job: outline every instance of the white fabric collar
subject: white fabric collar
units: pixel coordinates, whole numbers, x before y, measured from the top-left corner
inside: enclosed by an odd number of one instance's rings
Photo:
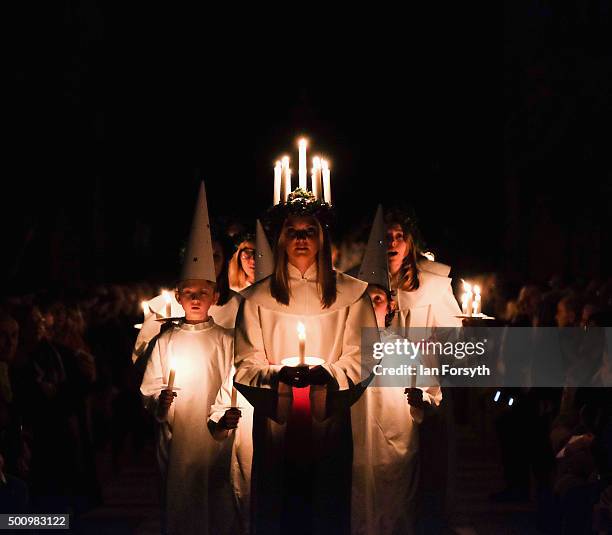
[[[181,330],[194,332],[195,331],[202,331],[213,327],[215,324],[211,315],[208,320],[200,323],[194,324],[187,323],[184,321],[181,322],[179,326]]]

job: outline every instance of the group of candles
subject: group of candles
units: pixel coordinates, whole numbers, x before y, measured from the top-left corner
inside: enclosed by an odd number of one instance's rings
[[[329,162],[325,159],[318,156],[313,158],[313,166],[311,172],[311,191],[317,200],[321,200],[331,205],[331,187]],[[292,190],[291,178],[292,172],[289,166],[290,160],[288,156],[284,156],[281,160],[276,161],[274,169],[274,187],[273,204],[285,203]],[[299,165],[298,169],[299,183],[299,188],[307,191],[307,156],[306,152],[307,144],[307,140],[302,138],[298,141],[299,155]]]
[[[472,286],[469,282],[463,281],[463,286],[464,292],[461,299],[462,307],[462,315],[473,317],[482,315],[482,304],[480,287],[477,285]]]

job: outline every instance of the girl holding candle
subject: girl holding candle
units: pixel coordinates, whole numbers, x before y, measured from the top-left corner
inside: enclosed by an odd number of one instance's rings
[[[463,314],[452,292],[449,266],[423,258],[418,247],[419,235],[414,219],[401,210],[390,210],[385,215],[389,272],[396,313],[392,325],[399,334],[415,340],[428,339],[433,336],[442,343],[448,337],[454,337],[458,332],[454,329],[462,326],[462,320],[457,317]],[[451,455],[454,450],[451,389],[445,390],[443,403],[441,387],[423,397],[432,409],[432,416],[421,428],[419,442],[421,451],[431,452],[421,470],[424,480],[422,486],[429,489],[431,503],[436,502],[431,508],[433,516],[446,509],[447,514],[452,507],[452,497],[454,486]],[[426,510],[422,516],[426,525],[430,513]],[[447,468],[441,471],[439,466]]]
[[[237,317],[235,344],[236,386],[255,406],[254,427],[253,497],[252,529],[254,533],[278,534],[283,533],[347,533],[350,517],[350,481],[351,461],[350,404],[358,395],[357,386],[372,368],[371,355],[361,350],[361,327],[376,326],[365,283],[333,270],[331,263],[331,248],[328,230],[329,208],[309,194],[291,194],[288,204],[274,207],[269,215],[276,236],[273,274],[245,290],[245,299]],[[312,368],[283,366],[282,359],[299,356],[300,351],[299,321],[304,324],[304,355],[323,358],[324,364]],[[322,421],[310,415],[321,392],[328,397]],[[288,400],[290,407],[287,421],[278,413]]]
[[[412,375],[396,386],[375,377],[362,396],[352,407],[352,429],[354,446],[351,531],[353,535],[385,535],[410,534],[415,532],[417,492],[419,480],[419,428],[429,407],[438,400],[440,391],[437,383]],[[385,239],[386,231],[382,209],[379,205],[358,277],[369,284],[367,290],[373,305],[382,342],[393,342],[401,338],[391,327],[394,316],[390,291],[386,244]],[[396,366],[404,362],[399,355],[391,355],[379,361],[383,366]],[[435,367],[435,362],[428,362],[427,356],[419,355],[409,362],[415,368],[422,364]]]

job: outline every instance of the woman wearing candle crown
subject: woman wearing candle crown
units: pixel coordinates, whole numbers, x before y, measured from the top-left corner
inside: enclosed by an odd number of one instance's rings
[[[376,326],[373,310],[363,282],[333,270],[327,224],[331,208],[301,189],[288,196],[287,203],[275,205],[270,214],[277,236],[272,275],[247,289],[236,322],[235,348],[236,386],[255,406],[254,427],[254,452],[252,478],[252,532],[258,534],[349,533],[351,456],[350,402],[358,396],[359,384],[372,368],[371,351],[361,351],[361,328]],[[309,368],[284,366],[283,359],[298,356],[300,343],[297,328],[299,322],[305,326],[305,356],[322,358],[323,364]]]

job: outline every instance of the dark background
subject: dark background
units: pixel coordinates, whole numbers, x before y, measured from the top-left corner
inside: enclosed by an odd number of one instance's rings
[[[274,160],[289,152],[297,181],[297,136],[306,134],[315,150],[329,156],[332,167],[332,191],[339,214],[339,235],[371,219],[377,203],[408,202],[415,207],[427,245],[460,274],[500,271],[509,281],[545,281],[555,272],[569,280],[609,275],[611,264],[609,219],[612,212],[611,133],[612,122],[610,28],[611,2],[511,2],[489,9],[433,6],[433,13],[409,12],[319,14],[311,7],[303,27],[294,17],[260,23],[248,13],[217,14],[205,9],[170,13],[167,8],[112,6],[91,1],[20,4],[7,10],[9,95],[5,101],[8,142],[2,182],[3,228],[7,260],[3,263],[5,291],[15,292],[48,286],[112,281],[171,280],[177,274],[178,250],[188,231],[200,177],[205,179],[212,216],[236,215],[251,223],[271,202]],[[240,28],[238,17],[251,23]]]

